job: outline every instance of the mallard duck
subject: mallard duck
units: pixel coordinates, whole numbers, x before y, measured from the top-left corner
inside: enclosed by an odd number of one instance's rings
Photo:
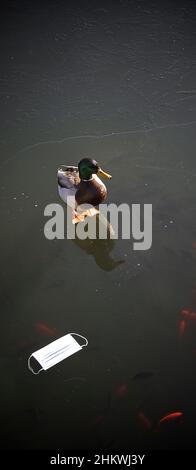
[[[100,176],[107,179],[111,179],[111,176],[100,168],[96,160],[89,158],[84,158],[79,162],[78,167],[74,166],[66,166],[62,165],[58,169],[58,192],[61,199],[67,204],[68,196],[75,196],[76,204],[78,206],[85,204],[89,204],[94,207],[80,213],[77,212],[77,207],[72,207],[73,211],[73,215],[72,222],[75,223],[83,221],[86,216],[92,216],[99,213],[97,206],[105,201],[107,194],[107,189],[99,177]]]

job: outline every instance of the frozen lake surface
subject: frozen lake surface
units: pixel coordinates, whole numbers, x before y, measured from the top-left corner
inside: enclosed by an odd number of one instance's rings
[[[195,146],[196,124],[196,2],[121,1],[112,2],[70,2],[7,1],[2,13],[0,94],[1,106],[0,204],[1,208],[1,326],[1,438],[2,448],[43,449],[143,449],[194,448],[196,401],[195,359],[196,324],[192,318],[182,321],[181,309],[196,312],[196,280],[195,271],[196,225],[195,208],[196,168]],[[51,203],[60,203],[57,193],[56,170],[60,163],[76,165],[86,155],[94,157],[113,177],[108,185],[108,202],[135,204],[153,204],[153,242],[150,251],[134,251],[130,240],[98,241],[46,240],[43,234],[45,205]],[[89,347],[36,377],[27,370],[28,355],[71,330],[88,337]],[[158,433],[154,432],[161,417],[180,410],[184,417],[162,425]]]

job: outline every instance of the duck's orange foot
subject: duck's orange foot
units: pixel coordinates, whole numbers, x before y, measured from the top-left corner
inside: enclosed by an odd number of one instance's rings
[[[75,224],[84,221],[86,217],[91,217],[100,213],[100,211],[93,207],[94,208],[89,209],[86,211],[80,214],[79,214],[75,211],[72,212],[72,223]]]

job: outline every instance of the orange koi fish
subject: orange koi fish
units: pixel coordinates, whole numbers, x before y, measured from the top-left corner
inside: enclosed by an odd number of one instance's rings
[[[94,424],[98,425],[103,423],[105,418],[104,415],[98,415],[95,419],[95,420]]]
[[[196,312],[191,311],[187,309],[182,309],[181,311],[181,315],[186,318],[192,320],[196,320]]]
[[[38,331],[43,334],[47,336],[51,337],[55,336],[57,332],[56,328],[51,328],[45,324],[41,322],[37,322],[35,326]]]
[[[184,320],[186,319],[181,319],[179,323],[179,328],[178,326],[179,334],[179,338],[183,338],[182,337],[184,334],[187,324],[188,323]]]
[[[141,426],[146,429],[150,429],[152,428],[152,424],[150,420],[146,417],[142,411],[138,413],[138,421]]]
[[[115,393],[116,396],[119,397],[123,397],[128,391],[128,387],[126,383],[122,383],[124,384],[119,385],[116,390]]]
[[[171,413],[167,415],[166,415],[160,419],[158,424],[160,425],[166,422],[167,422],[178,419],[179,418],[183,416],[183,413],[179,411],[178,411]]]

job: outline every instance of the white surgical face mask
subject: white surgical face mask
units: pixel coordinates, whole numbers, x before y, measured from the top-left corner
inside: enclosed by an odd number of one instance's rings
[[[80,350],[84,347],[88,345],[88,340],[84,337],[76,333],[70,333],[52,342],[46,346],[32,353],[28,360],[28,368],[32,373],[37,374],[42,370],[46,370],[53,366],[59,362]],[[31,357],[33,357],[41,364],[41,369],[36,372],[33,369],[31,365]],[[72,335],[75,335],[85,340],[85,344],[81,345],[74,339]]]

